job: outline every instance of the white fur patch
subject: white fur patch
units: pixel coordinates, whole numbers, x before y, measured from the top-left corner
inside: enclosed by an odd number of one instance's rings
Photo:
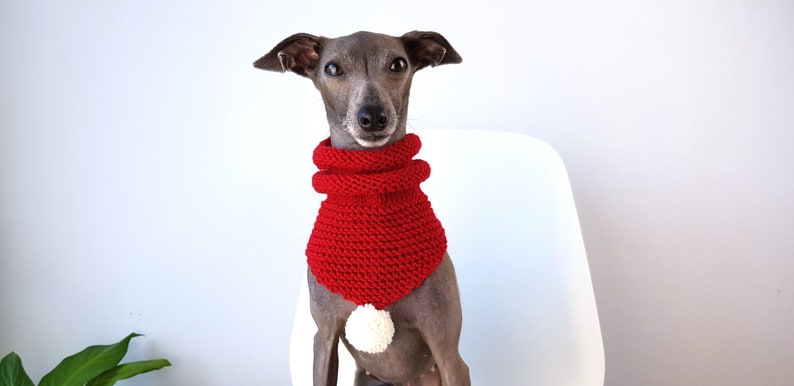
[[[390,135],[384,137],[376,141],[372,141],[360,138],[359,137],[354,135],[354,138],[358,144],[364,147],[369,148],[381,147],[387,143],[391,137]]]

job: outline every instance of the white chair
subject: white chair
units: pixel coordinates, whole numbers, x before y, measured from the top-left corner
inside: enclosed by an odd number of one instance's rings
[[[463,327],[460,345],[461,354],[469,366],[473,385],[604,386],[605,360],[597,312],[587,260],[571,188],[563,162],[552,148],[539,140],[523,135],[502,132],[463,130],[434,130],[418,132],[424,146],[418,157],[431,163],[432,175],[422,186],[446,230],[450,254],[456,267],[463,309]],[[316,329],[309,312],[308,290],[304,280],[298,302],[290,345],[290,363],[293,386],[311,385],[313,337]],[[340,344],[339,386],[351,386],[355,367],[344,347]]]

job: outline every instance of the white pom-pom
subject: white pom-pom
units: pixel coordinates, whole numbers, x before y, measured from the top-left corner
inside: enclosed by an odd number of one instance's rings
[[[388,346],[391,342],[395,332],[394,324],[388,311],[380,310],[376,309],[372,304],[365,304],[357,307],[348,318],[345,328],[345,334],[349,343],[359,351],[370,353],[379,353],[385,351]]]

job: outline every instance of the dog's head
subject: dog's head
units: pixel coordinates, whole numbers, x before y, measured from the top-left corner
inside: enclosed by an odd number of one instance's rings
[[[426,67],[461,62],[461,58],[444,37],[437,33],[414,31],[398,37],[368,32],[360,32],[340,38],[327,38],[301,33],[290,36],[254,63],[255,67],[265,70],[282,72],[291,71],[312,80],[322,95],[330,128],[332,146],[346,149],[367,149],[380,148],[405,137],[408,100],[412,77],[415,72]]]

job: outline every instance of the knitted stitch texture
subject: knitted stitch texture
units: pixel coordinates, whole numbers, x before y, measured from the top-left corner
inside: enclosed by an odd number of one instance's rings
[[[322,141],[314,151],[313,160],[320,170],[313,176],[312,183],[317,192],[327,194],[327,198],[322,202],[306,251],[308,265],[320,284],[358,305],[372,304],[378,309],[382,309],[419,287],[436,268],[446,252],[447,243],[444,230],[434,213],[427,197],[418,186],[429,177],[430,167],[426,161],[412,159],[422,146],[419,137],[408,133],[405,138],[382,149],[357,151],[332,148],[329,139]]]

